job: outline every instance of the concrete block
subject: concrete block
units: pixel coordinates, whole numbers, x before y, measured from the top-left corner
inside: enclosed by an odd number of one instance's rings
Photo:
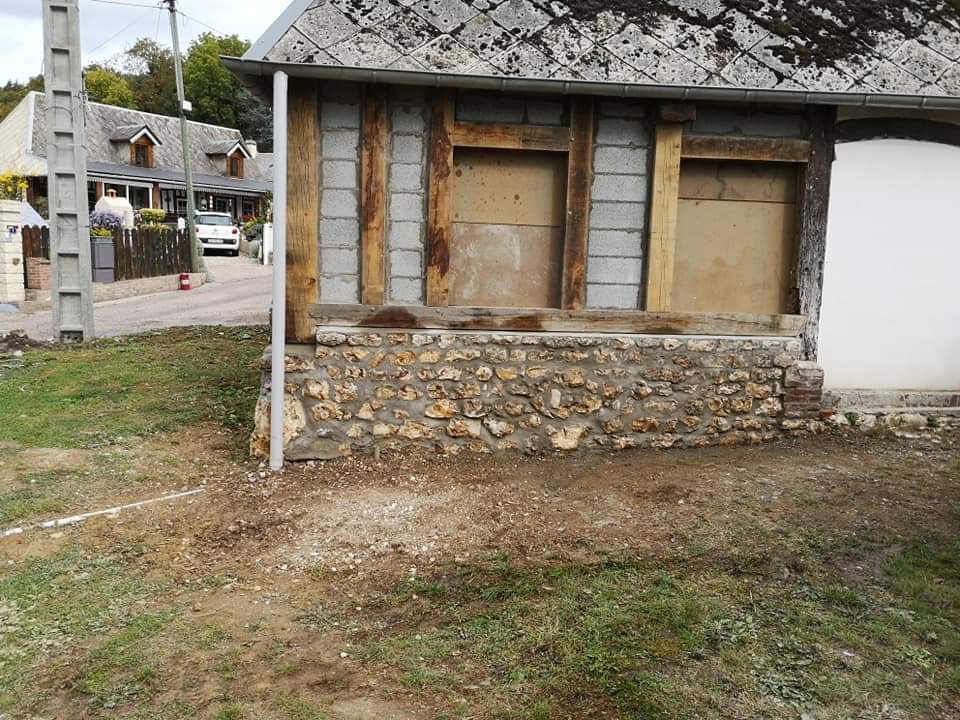
[[[423,227],[423,223],[402,221],[389,223],[388,238],[388,247],[391,249],[412,249],[419,250],[424,247]]]
[[[320,269],[322,273],[329,274],[359,274],[359,250],[350,248],[335,248],[322,247],[320,250]]]
[[[591,284],[587,283],[587,307],[595,309],[638,309],[640,285],[621,285]]]
[[[419,222],[424,220],[424,206],[422,194],[395,193],[391,193],[389,204],[389,217],[391,221],[414,221]]]
[[[623,101],[601,101],[599,109],[601,117],[643,118],[647,118],[647,110],[644,104],[635,102]]]
[[[320,120],[321,128],[325,129],[336,128],[360,128],[360,106],[357,104],[348,104],[336,102],[329,102],[325,101],[321,103],[321,116]]]
[[[588,240],[588,254],[591,258],[596,257],[611,257],[638,258],[642,256],[643,248],[643,235],[641,231],[590,230]]]
[[[640,258],[588,257],[587,270],[587,283],[593,283],[622,284],[639,285],[642,277],[642,268]]]
[[[393,138],[391,151],[389,160],[396,163],[423,163],[423,138],[413,135],[400,135]]]
[[[426,93],[425,88],[416,86],[394,85],[390,85],[388,90],[390,100],[397,104],[409,104],[414,105],[426,103]],[[413,4],[408,2],[403,2],[404,5]]]
[[[595,152],[594,159],[594,172],[604,174],[647,174],[647,150],[639,148],[615,147],[598,147]]]
[[[591,196],[594,201],[645,201],[648,196],[647,175],[608,175],[596,174],[594,178]]]
[[[325,160],[344,159],[358,161],[359,132],[352,130],[330,130],[322,133],[322,152]]]
[[[632,203],[622,202],[618,203],[602,202],[594,202],[591,209],[590,224],[591,228],[596,229],[631,230],[642,230],[644,226],[645,210],[645,203],[640,202]]]
[[[344,190],[323,190],[321,200],[321,216],[325,218],[355,218],[359,217],[359,203],[356,191]]]
[[[423,266],[420,252],[412,250],[391,250],[390,255],[390,276],[395,277],[420,278],[423,274]]]
[[[463,95],[458,100],[456,110],[457,120],[466,122],[509,123],[523,123],[525,106],[524,99],[517,97],[499,97],[493,103],[487,95]]]
[[[334,303],[359,303],[359,278],[355,275],[346,275],[330,276],[323,274],[319,277],[320,293],[320,301]]]
[[[322,219],[320,225],[320,245],[324,247],[359,247],[359,221],[355,219]]]
[[[422,174],[423,176],[423,167],[419,164],[408,164],[394,163],[390,166],[389,181],[389,189],[392,191],[421,191],[423,187]]]
[[[426,121],[424,115],[424,110],[420,107],[400,106],[393,108],[391,115],[391,131],[396,134],[410,134],[423,135],[426,130]]]
[[[409,304],[418,305],[423,303],[423,283],[422,279],[404,278],[391,278],[390,282],[389,295],[390,302],[398,304]]]
[[[650,144],[646,124],[642,119],[601,118],[598,123],[596,141],[597,145],[608,145],[642,147],[646,147]]]
[[[328,188],[356,189],[359,187],[358,182],[359,164],[352,161],[325,161],[322,165],[322,181],[323,187]]]
[[[527,121],[532,124],[543,125],[559,125],[563,124],[565,107],[563,103],[547,101],[537,101],[529,100],[526,108],[527,116]]]

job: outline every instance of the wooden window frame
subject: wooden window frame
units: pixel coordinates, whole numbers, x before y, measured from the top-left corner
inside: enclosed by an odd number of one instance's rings
[[[444,307],[448,305],[452,208],[454,150],[458,147],[527,151],[565,152],[568,156],[563,252],[561,309],[580,310],[585,302],[587,241],[593,158],[594,102],[592,97],[575,97],[571,99],[570,124],[564,127],[468,122],[457,121],[455,115],[455,94],[450,91],[438,91],[432,102],[429,170],[426,287],[427,306]]]
[[[147,137],[141,137],[130,144],[130,164],[135,167],[154,168],[154,145]],[[137,147],[145,148],[145,153],[146,163],[142,165],[138,165],[136,161]]]
[[[684,124],[671,122],[657,124],[655,131],[653,177],[650,216],[650,241],[647,263],[646,309],[652,312],[672,312],[672,297],[674,280],[681,164],[684,159],[732,160],[771,163],[787,163],[801,166],[800,180],[807,175],[807,166],[813,155],[813,144],[808,140],[783,138],[756,138],[690,134],[684,131]],[[803,199],[804,193],[801,186],[798,192],[798,247],[803,243],[805,215]],[[799,258],[794,258],[794,275],[799,274]],[[802,312],[803,303],[798,303]]]
[[[238,151],[234,151],[233,153],[227,156],[227,176],[232,178],[243,179],[244,175],[244,156]],[[237,162],[238,171],[237,175],[233,173],[234,168],[233,163]]]

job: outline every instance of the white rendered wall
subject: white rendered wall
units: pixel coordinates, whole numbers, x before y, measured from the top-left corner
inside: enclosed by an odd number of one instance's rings
[[[960,147],[903,140],[875,140],[838,144],[831,192],[819,353],[819,361],[825,371],[825,385],[830,388],[869,389],[960,390]]]

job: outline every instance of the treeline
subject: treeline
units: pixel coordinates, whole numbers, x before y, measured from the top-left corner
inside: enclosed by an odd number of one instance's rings
[[[191,43],[184,58],[184,82],[186,95],[193,105],[191,120],[238,128],[245,138],[256,140],[268,150],[272,135],[270,110],[241,87],[220,61],[220,55],[241,56],[250,44],[236,35],[222,36],[206,33]],[[178,107],[173,56],[170,49],[148,38],[141,38],[126,51],[103,63],[90,65],[86,68],[84,77],[88,98],[93,101],[166,115],[175,115]],[[7,115],[28,92],[43,89],[43,78],[39,75],[25,83],[9,82],[0,88],[0,121]]]

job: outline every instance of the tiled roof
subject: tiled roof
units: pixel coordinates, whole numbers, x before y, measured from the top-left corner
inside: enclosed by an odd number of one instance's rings
[[[95,163],[113,166],[123,166],[133,170],[129,164],[129,151],[117,144],[114,137],[119,128],[130,127],[143,128],[146,124],[162,143],[154,148],[156,169],[183,172],[183,157],[179,123],[179,118],[155,114],[91,102],[86,103],[85,139],[89,166]],[[207,148],[216,144],[243,142],[240,130],[195,122],[189,122],[193,173],[223,177],[226,169],[223,159],[207,155]],[[32,151],[34,155],[46,157],[45,96],[41,93],[34,93],[35,109],[33,116]],[[247,180],[267,181],[271,179],[269,166],[254,159],[245,163],[244,173]]]
[[[613,0],[604,4],[594,0],[298,0],[245,56],[244,60],[540,79],[603,81],[637,84],[920,96],[960,96],[960,14],[950,0],[876,0],[872,3],[850,0]]]

